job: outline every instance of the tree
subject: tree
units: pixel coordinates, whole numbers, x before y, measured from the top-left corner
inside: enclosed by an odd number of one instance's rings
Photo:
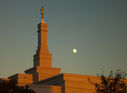
[[[100,78],[101,82],[99,83],[95,83],[91,81],[89,80],[91,79],[88,79],[90,83],[94,84],[96,91],[96,93],[127,93],[127,80],[125,79],[127,74],[126,73],[119,70],[114,71],[116,72],[111,71],[109,75],[106,77],[106,76],[102,74],[101,76],[100,74]]]
[[[21,86],[17,86],[17,82],[14,80],[0,80],[0,93],[36,93],[32,90],[28,88],[30,87],[27,86],[23,86],[25,87]]]

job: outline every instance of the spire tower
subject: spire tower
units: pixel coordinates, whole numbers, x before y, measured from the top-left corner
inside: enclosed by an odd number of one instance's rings
[[[25,73],[29,74],[33,74],[33,81],[36,82],[40,81],[41,80],[45,79],[49,77],[54,76],[58,74],[60,74],[60,68],[56,68],[52,67],[52,54],[50,54],[48,49],[47,42],[47,31],[48,33],[47,29],[47,25],[45,21],[44,23],[44,7],[42,6],[40,10],[41,10],[41,23],[38,24],[38,32],[37,30],[38,34],[38,44],[36,53],[33,57],[33,68],[26,70]]]

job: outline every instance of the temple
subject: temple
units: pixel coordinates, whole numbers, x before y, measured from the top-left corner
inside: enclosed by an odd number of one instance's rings
[[[88,80],[89,77],[92,81],[98,81],[99,79],[97,78],[100,78],[95,76],[81,75],[77,74],[61,73],[61,69],[59,68],[52,67],[52,54],[50,54],[47,44],[47,24],[44,20],[44,7],[41,7],[41,23],[38,24],[38,32],[37,30],[38,36],[38,44],[36,53],[33,57],[33,67],[28,69],[24,71],[26,73],[20,73],[13,75],[7,78],[11,79],[15,79],[17,82],[19,86],[23,86],[27,85],[32,89],[36,91],[36,93],[92,93],[95,91],[94,87]]]

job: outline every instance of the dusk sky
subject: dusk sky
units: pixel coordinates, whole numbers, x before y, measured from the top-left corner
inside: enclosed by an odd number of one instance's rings
[[[101,73],[102,71],[107,72],[111,70],[120,69],[127,72],[127,0],[0,0],[0,77],[7,77],[14,74],[19,73],[23,73],[23,71],[32,67],[33,65],[33,56],[36,52],[37,48],[37,24],[41,22],[41,18],[40,9],[43,4],[46,8],[45,15],[47,16],[48,30],[48,47],[53,56],[52,55],[53,63],[53,67],[58,67],[62,69],[62,73],[69,73],[87,75],[96,75],[96,73]],[[72,51],[73,48],[76,48],[78,51],[75,55]]]

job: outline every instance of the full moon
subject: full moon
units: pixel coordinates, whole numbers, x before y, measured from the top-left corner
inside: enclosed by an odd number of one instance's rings
[[[73,53],[77,53],[77,49],[74,48],[72,51]]]

